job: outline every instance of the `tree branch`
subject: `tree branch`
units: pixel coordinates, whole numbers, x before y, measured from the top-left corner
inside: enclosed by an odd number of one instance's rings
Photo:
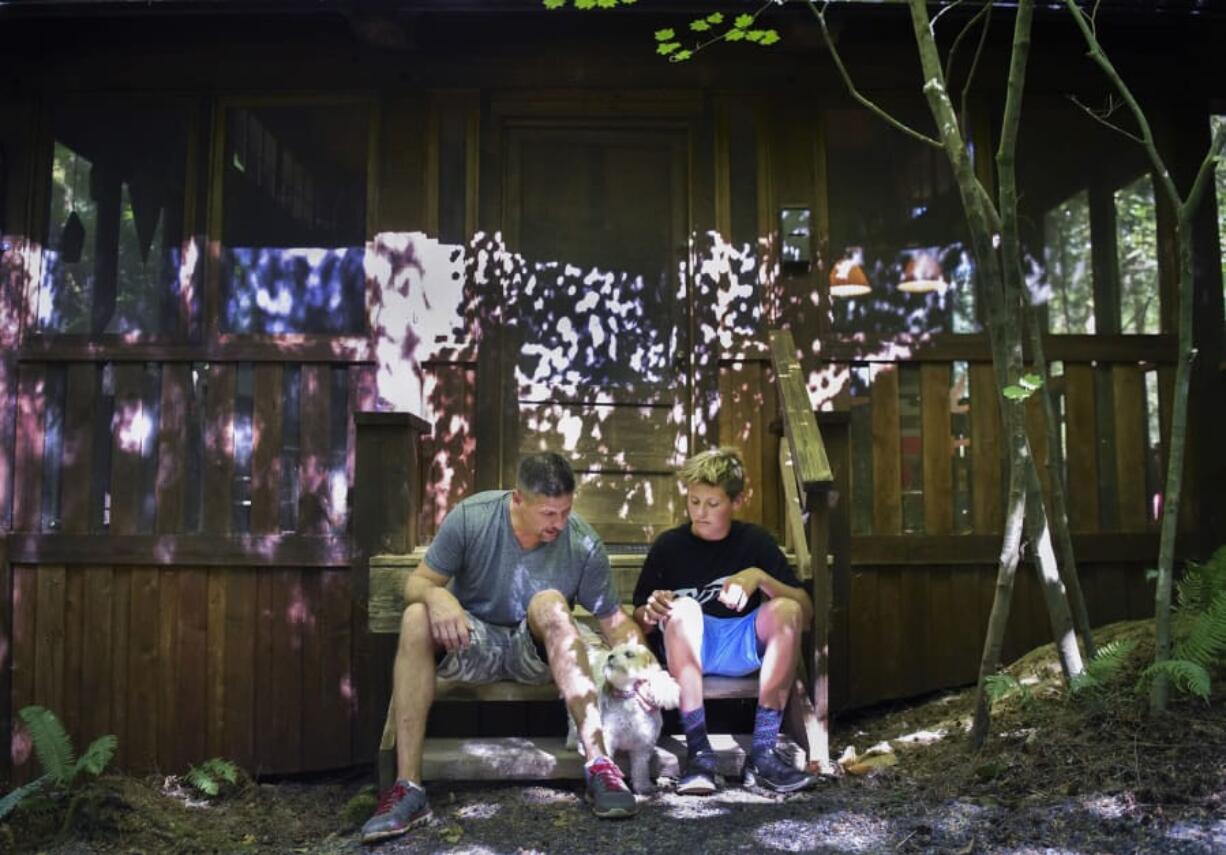
[[[1207,154],[1200,166],[1186,200],[1180,213],[1182,218],[1189,218],[1199,204],[1208,184],[1213,178],[1215,165],[1226,149],[1226,123],[1221,123],[1215,131]]]
[[[1145,142],[1141,137],[1105,119],[1103,114],[1088,105],[1083,103],[1075,95],[1069,95],[1068,98],[1091,118],[1108,128],[1126,137],[1140,145],[1144,146]],[[1105,115],[1108,115],[1115,110],[1113,106]]]
[[[993,3],[988,2],[985,6],[987,16],[982,27],[978,44],[960,96],[961,110],[964,122],[968,113],[968,105],[969,91],[977,72],[978,65],[983,53],[990,25]]]
[[[967,22],[959,32],[950,48],[949,54],[947,55],[944,73],[947,80],[951,79],[953,62],[962,41],[972,29],[978,20],[991,10],[992,3],[986,3]]]
[[[859,92],[842,61],[828,28],[825,18],[825,9],[828,3],[823,3],[820,11],[817,7],[816,0],[808,0],[808,6],[818,20],[825,42],[830,51],[833,61],[850,93],[856,101],[893,127],[916,140],[937,148],[944,147],[941,142],[905,124]]]

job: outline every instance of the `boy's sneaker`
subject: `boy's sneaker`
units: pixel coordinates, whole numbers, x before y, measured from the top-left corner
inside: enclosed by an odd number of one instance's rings
[[[399,835],[428,821],[432,815],[425,791],[420,786],[402,778],[382,795],[375,813],[363,826],[361,832],[362,843],[370,843]]]
[[[700,751],[687,756],[685,772],[678,782],[675,789],[676,793],[683,795],[709,795],[715,793],[718,787],[716,775],[716,754],[712,751]]]
[[[751,787],[756,785],[779,793],[790,793],[812,787],[816,782],[816,777],[796,769],[790,764],[782,760],[774,750],[752,753],[745,766],[744,773],[744,785]]]
[[[586,798],[592,805],[593,813],[599,818],[622,818],[634,816],[638,810],[636,798],[625,783],[623,774],[618,766],[608,757],[601,756],[596,758],[585,765],[584,771],[586,783]]]

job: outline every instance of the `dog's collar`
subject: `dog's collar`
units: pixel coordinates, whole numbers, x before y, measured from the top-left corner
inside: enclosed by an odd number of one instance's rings
[[[652,710],[657,706],[643,693],[642,689],[647,686],[647,679],[638,679],[633,683],[629,689],[623,690],[617,688],[610,684],[606,686],[611,695],[620,700],[636,700],[647,710]]]

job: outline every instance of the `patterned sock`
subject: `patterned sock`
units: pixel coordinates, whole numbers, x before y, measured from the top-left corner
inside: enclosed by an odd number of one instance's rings
[[[768,752],[773,751],[781,725],[782,711],[773,709],[759,705],[756,712],[753,736],[752,737],[751,756],[761,756]]]
[[[712,750],[708,737],[705,718],[705,708],[701,706],[693,711],[681,713],[681,721],[687,744],[687,753],[691,757],[700,752],[708,752]]]

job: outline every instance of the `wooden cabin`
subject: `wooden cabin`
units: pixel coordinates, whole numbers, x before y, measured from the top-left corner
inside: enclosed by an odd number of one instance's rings
[[[744,4],[646,1],[612,11],[545,10],[536,0],[157,0],[31,0],[0,6],[0,718],[11,781],[29,775],[29,743],[13,724],[18,709],[36,702],[59,713],[78,743],[116,733],[123,768],[174,772],[216,755],[266,775],[338,768],[372,760],[390,680],[391,639],[368,626],[369,556],[426,544],[449,507],[471,491],[510,485],[519,452],[545,447],[567,453],[581,476],[578,507],[616,554],[637,554],[682,515],[673,468],[691,452],[717,443],[738,445],[749,463],[753,495],[745,515],[791,543],[782,410],[767,334],[787,328],[831,465],[829,701],[836,712],[974,682],[994,584],[1004,493],[1000,422],[974,269],[955,189],[943,154],[891,129],[849,96],[805,4],[787,4],[764,15],[779,43],[715,45],[683,64],[657,57],[653,32]],[[1035,455],[1063,461],[1082,582],[1094,624],[1150,614],[1175,362],[1176,266],[1172,211],[1156,196],[1143,152],[1077,106],[1105,104],[1110,91],[1058,3],[1037,15],[1019,158],[1030,286],[1040,308],[1062,428],[1056,447],[1033,431]],[[1226,15],[1202,2],[1104,0],[1098,31],[1142,101],[1184,187],[1226,112]],[[1195,230],[1197,356],[1181,556],[1202,556],[1226,539],[1226,451],[1212,438],[1224,419],[1222,238],[1226,167],[1220,166]],[[829,11],[836,46],[863,92],[921,130],[929,127],[907,10],[888,4],[844,3]],[[986,175],[1001,107],[1011,11],[999,9],[967,101],[976,156]],[[1050,638],[1037,582],[1021,572],[1005,652],[1010,658]],[[473,711],[464,725],[485,732],[537,726]],[[938,30],[948,46],[977,4],[944,14]],[[858,270],[856,296],[830,282]],[[971,64],[968,47],[952,68],[961,82]]]

